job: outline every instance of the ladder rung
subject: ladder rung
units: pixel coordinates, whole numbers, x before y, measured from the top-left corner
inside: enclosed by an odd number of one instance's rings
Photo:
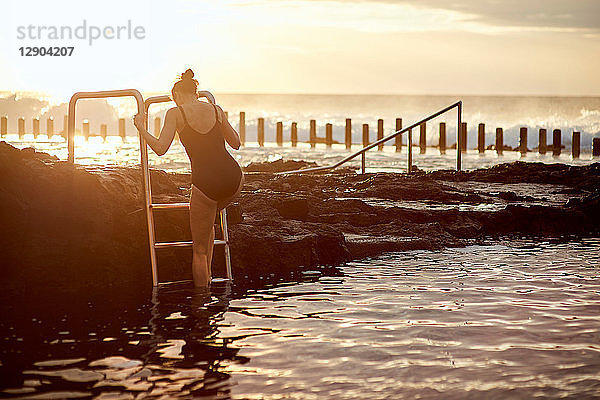
[[[154,203],[149,205],[153,209],[189,209],[189,203]]]
[[[216,277],[211,279],[212,282],[216,283],[232,281],[230,278],[229,278]]]
[[[159,287],[160,286],[165,286],[174,284],[187,283],[193,282],[193,280],[186,280],[170,281],[162,282],[158,282]],[[211,278],[211,282],[218,283],[231,281],[231,279],[223,277],[213,277],[215,278]]]
[[[192,241],[179,241],[175,242],[157,242],[154,244],[154,248],[157,249],[165,248],[170,247],[190,247],[194,244],[193,243]],[[214,240],[214,245],[224,245],[228,243],[224,240]]]
[[[179,241],[175,242],[157,242],[154,244],[154,248],[157,249],[165,248],[170,247],[191,247],[193,243],[192,241]]]
[[[180,280],[178,281],[160,282],[158,282],[158,285],[163,286],[169,285],[171,284],[175,284],[184,283],[193,282],[193,280]]]

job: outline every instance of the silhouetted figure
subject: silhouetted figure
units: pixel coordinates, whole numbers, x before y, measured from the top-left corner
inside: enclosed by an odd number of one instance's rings
[[[244,180],[241,168],[225,147],[225,140],[235,149],[240,148],[240,139],[238,134],[229,123],[222,109],[217,105],[200,101],[197,94],[198,83],[192,70],[188,68],[174,85],[172,91],[172,97],[177,105],[167,111],[159,139],[148,133],[144,126],[145,116],[137,114],[134,119],[135,125],[153,151],[160,156],[166,153],[174,138],[176,130],[190,159],[192,172],[192,186],[190,204],[190,222],[193,244],[193,255],[192,272],[195,286],[207,286],[211,279],[211,267],[214,239],[214,223],[217,212],[227,206],[240,192]]]

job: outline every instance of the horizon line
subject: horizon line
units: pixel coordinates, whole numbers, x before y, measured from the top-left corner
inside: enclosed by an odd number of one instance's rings
[[[321,92],[256,92],[242,91],[238,92],[226,91],[215,91],[213,93],[221,95],[237,95],[241,96],[248,95],[258,95],[305,96],[396,96],[409,96],[432,97],[525,97],[544,97],[548,98],[559,97],[600,98],[600,94],[501,94],[497,93],[489,94],[480,94],[432,93],[365,93],[335,92],[331,93]],[[0,90],[0,96],[5,97],[9,97],[13,95],[37,95],[37,97],[47,96],[52,97],[59,97],[48,93],[25,90],[9,91],[11,90]],[[159,95],[166,93],[159,91],[141,91],[149,95]],[[103,89],[107,91],[112,89]]]

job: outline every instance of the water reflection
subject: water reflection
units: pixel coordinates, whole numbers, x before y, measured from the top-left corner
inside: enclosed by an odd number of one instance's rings
[[[148,323],[150,334],[147,338],[140,341],[140,345],[149,349],[142,357],[143,363],[148,371],[147,381],[153,383],[154,388],[150,394],[159,386],[161,394],[170,393],[174,395],[227,393],[229,375],[222,372],[222,361],[226,359],[245,362],[244,358],[237,358],[238,350],[230,346],[232,341],[220,339],[219,324],[228,308],[232,292],[230,284],[226,283],[210,291],[202,289],[191,289],[187,287],[163,287],[152,291],[152,304]]]
[[[0,391],[6,397],[41,398],[97,397],[102,398],[166,397],[273,398],[457,398],[597,397],[600,371],[600,285],[597,280],[600,263],[600,239],[586,239],[564,243],[524,239],[489,245],[434,251],[393,253],[343,266],[344,276],[324,276],[315,272],[293,282],[246,287],[223,284],[205,292],[183,285],[164,286],[160,290],[128,292],[114,290],[49,297],[34,293],[26,298],[14,298],[2,303],[0,326]]]
[[[227,394],[229,375],[223,372],[222,360],[242,363],[247,362],[247,358],[237,356],[238,349],[231,347],[233,340],[220,338],[219,324],[229,306],[232,290],[229,284],[224,284],[209,291],[175,285],[154,289],[145,302],[142,295],[116,293],[92,294],[83,305],[80,297],[74,308],[73,298],[47,299],[30,303],[26,313],[21,304],[3,305],[2,337],[4,337],[0,369],[3,393],[9,395],[32,395],[42,392],[47,398],[80,397],[117,392],[137,393],[144,392],[153,396],[167,394],[171,396]],[[65,358],[75,354],[85,357]]]

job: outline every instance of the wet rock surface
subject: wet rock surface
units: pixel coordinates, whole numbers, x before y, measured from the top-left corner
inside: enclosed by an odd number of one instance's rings
[[[469,172],[439,171],[429,173],[419,172],[410,175],[391,173],[358,174],[345,170],[323,174],[277,174],[272,172],[306,167],[307,163],[278,161],[279,165],[247,168],[269,172],[246,172],[245,185],[239,198],[229,208],[231,250],[235,279],[251,279],[336,265],[385,252],[458,246],[501,237],[527,235],[558,237],[566,235],[594,235],[600,231],[600,163],[577,167],[562,165],[517,162]],[[45,286],[128,285],[151,285],[150,265],[141,173],[139,167],[73,166],[32,149],[19,150],[1,141],[0,146],[0,206],[3,286],[26,292]],[[151,173],[154,202],[186,202],[189,197],[189,174],[173,174],[153,169]],[[190,279],[191,253],[189,249],[158,250],[160,281]],[[155,223],[158,240],[190,240],[188,211],[156,211]],[[223,275],[223,250],[215,246],[213,265],[214,275]]]

